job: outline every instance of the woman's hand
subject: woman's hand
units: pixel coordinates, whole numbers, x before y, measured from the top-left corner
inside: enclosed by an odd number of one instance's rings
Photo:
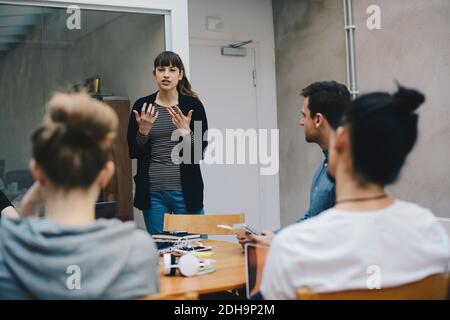
[[[249,238],[256,244],[270,246],[272,242],[275,235],[272,231],[268,230],[262,230],[260,235],[257,235],[249,234]]]
[[[246,245],[244,244],[251,243],[255,243],[248,237],[249,233],[246,233],[246,235],[241,235],[243,236],[237,235],[236,237],[239,243],[243,247]]]
[[[270,246],[271,243],[275,235],[272,231],[268,230],[262,230],[260,235],[255,235],[247,232],[244,236],[237,236],[237,239],[242,246],[244,247],[246,243],[250,243],[262,245]]]
[[[190,124],[192,117],[193,110],[189,111],[187,116],[184,115],[178,106],[176,106],[174,111],[172,108],[168,108],[169,113],[172,117],[172,121],[176,128],[181,130],[183,136],[190,133]]]
[[[37,216],[38,212],[39,206],[43,204],[44,198],[42,188],[39,182],[35,182],[31,187],[26,193],[23,198],[21,202],[20,211],[20,216],[22,217],[33,216]]]
[[[143,108],[142,106],[141,111],[140,115],[137,110],[133,110],[139,129],[139,133],[143,135],[148,135],[154,124],[157,118],[158,118],[159,112],[155,110],[155,107],[151,104],[149,104],[147,108],[147,103],[144,103]]]
[[[10,218],[19,218],[20,216],[17,211],[16,211],[14,207],[10,206],[9,206],[5,208],[1,211],[1,214],[6,216]]]

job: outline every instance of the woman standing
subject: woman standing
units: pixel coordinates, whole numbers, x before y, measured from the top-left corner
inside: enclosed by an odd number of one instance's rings
[[[204,135],[208,128],[207,120],[204,108],[191,86],[185,74],[185,69],[182,61],[178,54],[168,51],[164,51],[155,58],[153,74],[160,90],[151,95],[139,99],[135,102],[129,122],[128,133],[128,141],[130,157],[137,160],[137,173],[135,177],[136,189],[134,201],[134,206],[143,211],[148,232],[152,234],[163,233],[164,213],[187,214],[204,214],[203,205],[203,183],[199,163],[203,156],[207,143]],[[190,159],[179,162],[174,159],[172,153],[183,156],[186,146],[190,149],[187,154]],[[184,148],[179,153],[174,152],[179,144],[182,140]],[[179,139],[172,139],[172,134],[178,129]]]

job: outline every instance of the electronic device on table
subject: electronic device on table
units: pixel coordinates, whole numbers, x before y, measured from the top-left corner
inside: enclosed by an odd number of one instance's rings
[[[183,254],[195,252],[212,250],[212,247],[203,245],[202,243],[197,241],[193,241],[181,240],[182,241],[177,241],[168,245],[164,245],[162,246],[158,244],[160,243],[156,243],[157,245],[158,253],[161,255],[168,253],[171,253],[175,255],[183,255]]]
[[[190,234],[185,231],[165,231],[161,234],[151,235],[157,247],[159,254],[171,253],[179,255],[192,252],[212,250],[212,246],[205,246],[200,242],[201,236],[198,234]]]
[[[212,249],[212,247],[210,246],[205,246],[199,242],[197,242],[197,245],[193,246],[183,246],[174,249],[174,252],[177,252],[182,254],[194,252],[207,251]]]
[[[240,236],[245,236],[246,233],[254,234],[255,235],[259,235],[260,233],[261,232],[257,229],[247,224],[243,223],[239,224],[234,224],[231,226],[218,224],[217,227],[227,229]]]
[[[210,273],[215,271],[213,264],[216,260],[199,258],[191,254],[186,254],[178,258],[173,255],[169,254],[163,254],[163,269],[164,275],[169,276],[175,276],[178,270],[182,275],[187,277],[200,275]]]
[[[151,237],[155,240],[165,240],[174,241],[182,239],[200,239],[202,235],[198,234],[191,234],[186,231],[163,231],[163,233],[159,234],[155,234]]]

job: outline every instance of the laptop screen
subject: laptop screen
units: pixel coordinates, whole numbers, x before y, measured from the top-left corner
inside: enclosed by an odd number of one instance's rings
[[[254,295],[259,292],[265,262],[267,255],[269,251],[269,247],[260,245],[252,244],[246,244],[245,248],[246,268],[246,290],[247,298],[250,299]]]

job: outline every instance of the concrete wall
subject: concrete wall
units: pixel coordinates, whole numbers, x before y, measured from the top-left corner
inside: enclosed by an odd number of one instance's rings
[[[310,185],[314,171],[319,164],[323,155],[318,145],[305,143],[303,131],[299,123],[302,100],[300,93],[302,89],[312,82],[320,80],[331,79],[344,83],[346,82],[345,35],[343,28],[342,2],[334,0],[310,0],[306,1],[290,0],[273,0],[273,9],[275,35],[278,123],[280,131],[280,186],[281,224],[284,226],[301,218],[308,207]]]
[[[375,90],[395,90],[394,80],[420,89],[427,94],[427,102],[420,110],[420,135],[418,144],[409,158],[398,183],[389,188],[389,192],[401,199],[413,201],[430,208],[439,216],[450,217],[450,169],[446,159],[450,154],[450,116],[448,112],[450,79],[450,2],[446,0],[401,0],[397,1],[381,0],[358,0],[354,2],[354,18],[356,26],[356,52],[357,74],[359,89],[362,93]],[[280,191],[282,224],[287,224],[299,217],[307,207],[312,173],[321,156],[318,146],[304,143],[302,129],[296,124],[299,117],[298,105],[301,100],[298,95],[301,88],[314,80],[332,79],[346,83],[345,58],[345,35],[343,31],[343,14],[342,1],[330,0],[273,0],[276,50],[278,115],[281,132],[280,159]],[[367,6],[377,4],[381,9],[382,30],[369,31],[366,26]]]
[[[375,90],[395,91],[395,79],[405,85],[417,88],[426,94],[427,101],[419,110],[419,141],[408,159],[398,183],[391,187],[390,191],[399,198],[415,202],[432,209],[437,216],[450,217],[450,167],[447,160],[450,155],[450,11],[450,0],[399,0],[395,1],[383,0],[354,0],[354,13],[356,28],[356,52],[358,85],[362,93]],[[377,4],[381,10],[381,30],[368,30],[366,23],[368,15],[365,10],[372,4]]]

